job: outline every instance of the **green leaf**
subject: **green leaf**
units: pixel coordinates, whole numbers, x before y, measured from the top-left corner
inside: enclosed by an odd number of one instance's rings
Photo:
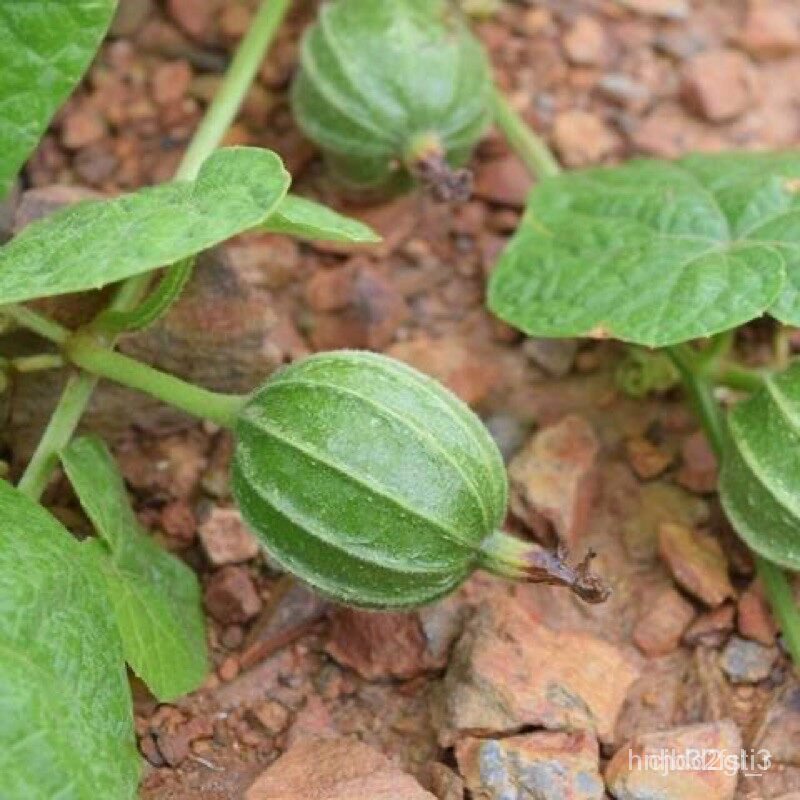
[[[566,174],[543,181],[531,194],[526,215],[490,279],[489,306],[499,317],[534,336],[610,336],[649,346],[665,346],[731,329],[768,311],[786,321],[800,321],[800,154],[751,154],[689,156],[675,163],[639,159],[617,168],[601,168]]]
[[[0,200],[5,195],[13,178],[27,157],[36,146],[55,112],[66,99],[85,72],[102,40],[113,16],[116,5],[115,0],[4,0],[0,5],[0,130]]]
[[[277,207],[288,188],[290,178],[278,156],[268,150],[241,147],[218,150],[204,163],[195,181],[177,181],[138,191],[112,200],[83,202],[65,209],[30,225],[0,251],[0,304],[18,302],[40,297],[92,289],[181,260],[258,225]]]
[[[128,499],[123,482],[112,456],[102,441],[95,437],[83,437],[73,441],[61,456],[66,472],[100,538],[86,541],[83,546],[105,576],[122,641],[126,660],[159,700],[168,701],[197,688],[206,676],[207,664],[204,626],[199,585],[194,574],[184,563],[161,548],[141,531]]]
[[[49,513],[6,483],[0,481],[0,722],[0,797],[10,800],[134,798],[140,766],[134,743],[131,701],[118,632],[107,611],[108,599],[103,580],[76,540]]]
[[[800,569],[800,364],[795,364],[779,375],[766,379],[763,388],[733,408],[728,415],[729,435],[721,469],[719,486],[722,503],[731,522],[739,534],[752,549],[769,560],[793,569]]]
[[[381,241],[381,237],[368,226],[359,221],[342,215],[325,206],[305,198],[288,194],[281,202],[276,211],[267,218],[262,227],[269,232],[280,233],[316,241],[327,241],[358,244],[367,244]]]

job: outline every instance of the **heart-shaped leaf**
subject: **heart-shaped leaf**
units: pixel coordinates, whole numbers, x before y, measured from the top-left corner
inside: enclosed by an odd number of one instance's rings
[[[148,188],[107,201],[90,201],[71,206],[28,226],[0,251],[0,305],[41,297],[92,289],[172,263],[206,249],[259,224],[279,205],[291,181],[279,157],[270,151],[257,148],[236,147],[218,150],[204,163],[195,181],[178,181]]]
[[[85,800],[135,797],[139,766],[134,740],[131,702],[118,631],[108,612],[108,600],[103,579],[76,540],[49,513],[4,482],[0,481],[0,797],[16,800],[47,800],[58,797]]]
[[[729,435],[720,476],[720,494],[726,513],[739,534],[755,552],[776,563],[795,569],[800,569],[800,364],[795,364],[780,375],[765,379],[763,388],[733,408],[728,415]]]
[[[726,154],[688,157],[674,163],[640,159],[618,167],[567,173],[544,181],[532,192],[524,219],[490,279],[489,306],[499,317],[533,336],[610,336],[649,346],[665,346],[730,329],[768,311],[786,322],[800,320],[800,154]]]
[[[287,195],[276,209],[267,219],[262,226],[266,231],[285,234],[314,241],[326,241],[357,244],[377,243],[382,238],[368,226],[359,221],[342,215],[325,206],[305,198],[293,195]]]
[[[67,3],[56,0],[4,0],[0,5],[0,141],[0,200],[5,195],[12,179],[30,153],[36,146],[55,112],[66,99],[88,67],[108,28],[116,6],[116,0],[71,0]]]
[[[84,541],[85,548],[105,578],[123,645],[126,660],[160,701],[170,700],[197,688],[205,677],[207,670],[205,635],[200,589],[195,574],[181,561],[161,548],[148,536],[142,532],[130,505],[121,476],[111,454],[98,437],[83,437],[73,441],[61,456],[67,474],[85,510],[101,538]]]

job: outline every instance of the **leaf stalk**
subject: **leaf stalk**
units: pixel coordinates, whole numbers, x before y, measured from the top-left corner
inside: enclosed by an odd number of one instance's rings
[[[46,488],[50,475],[58,463],[58,453],[68,442],[74,432],[87,405],[97,381],[95,376],[84,373],[74,373],[68,379],[60,398],[55,412],[51,417],[28,465],[17,486],[19,491],[34,500],[38,500]]]
[[[495,88],[492,95],[492,103],[495,123],[501,130],[507,139],[512,149],[522,160],[533,177],[538,178],[551,177],[560,173],[561,169],[557,160],[543,140],[533,132],[499,89]]]
[[[698,367],[708,372],[717,367],[721,361],[727,357],[733,345],[735,334],[735,330],[731,329],[717,334],[711,337],[709,344],[703,349],[699,350],[694,353],[695,361]]]
[[[724,446],[724,426],[717,402],[713,396],[712,386],[708,378],[702,371],[698,370],[694,354],[689,346],[683,344],[664,348],[675,365],[711,445],[717,456],[721,457]]]
[[[221,426],[232,428],[240,410],[247,399],[247,395],[232,395],[213,392],[156,369],[149,365],[100,345],[90,334],[78,333],[65,345],[65,353],[71,362],[85,371],[146,393],[195,417],[209,420]]]

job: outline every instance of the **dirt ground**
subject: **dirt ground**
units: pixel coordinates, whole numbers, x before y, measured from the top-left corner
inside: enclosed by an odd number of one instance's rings
[[[800,798],[800,791],[800,690],[753,574],[753,563],[726,523],[715,495],[716,463],[677,390],[641,402],[624,396],[614,378],[623,350],[611,343],[528,340],[490,316],[483,306],[485,279],[518,218],[531,180],[495,133],[488,135],[475,156],[475,197],[453,208],[415,194],[368,206],[343,199],[329,186],[316,154],[293,125],[286,100],[300,32],[313,16],[314,3],[299,2],[225,142],[272,147],[284,158],[299,190],[361,217],[382,232],[385,242],[366,251],[304,244],[274,235],[243,236],[208,256],[181,305],[152,331],[128,339],[123,349],[215,388],[247,390],[280,364],[313,351],[355,346],[387,352],[441,379],[482,415],[509,461],[513,490],[509,526],[517,533],[551,543],[555,535],[569,542],[576,560],[590,547],[615,594],[602,606],[587,606],[561,589],[512,585],[478,574],[455,596],[412,615],[371,615],[329,606],[298,586],[290,587],[258,551],[232,507],[225,472],[231,441],[210,426],[195,426],[121,390],[101,389],[87,422],[112,437],[141,518],[154,535],[196,568],[204,587],[213,670],[202,689],[172,705],[158,705],[142,686],[135,686],[137,735],[145,766],[141,795],[148,800],[187,798],[523,800],[567,798]],[[792,0],[566,0],[487,3],[464,3],[492,13],[475,21],[504,89],[568,167],[610,163],[638,155],[673,157],[691,150],[796,147],[800,142],[800,10]],[[56,121],[25,172],[26,191],[0,225],[9,229],[53,200],[53,183],[111,193],[169,179],[255,5],[244,0],[122,0],[118,19],[87,79]],[[57,387],[38,378],[16,386],[8,409],[9,457],[15,469],[26,458]],[[689,768],[662,775],[630,765],[645,750],[770,751],[770,762],[704,772]],[[754,364],[769,356],[771,325],[759,322],[740,334],[739,349]],[[86,526],[63,482],[46,499],[77,531]]]

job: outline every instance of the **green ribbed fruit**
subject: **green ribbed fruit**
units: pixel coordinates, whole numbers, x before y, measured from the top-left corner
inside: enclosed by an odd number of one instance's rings
[[[427,603],[453,590],[477,565],[492,567],[493,556],[481,550],[504,519],[507,499],[507,479],[502,458],[490,435],[469,408],[434,380],[393,359],[365,352],[341,351],[313,356],[284,369],[253,395],[241,413],[235,429],[236,443],[232,476],[233,490],[243,515],[271,555],[288,570],[321,593],[348,604],[370,608],[402,608]]]
[[[480,43],[473,37],[451,3],[444,0],[339,0],[322,6],[317,22],[308,30],[303,40],[300,69],[292,87],[292,105],[296,120],[307,136],[321,148],[337,178],[351,187],[361,189],[401,185],[412,172],[429,181],[446,180],[446,163],[456,167],[465,162],[490,121],[491,76],[488,61]]]

